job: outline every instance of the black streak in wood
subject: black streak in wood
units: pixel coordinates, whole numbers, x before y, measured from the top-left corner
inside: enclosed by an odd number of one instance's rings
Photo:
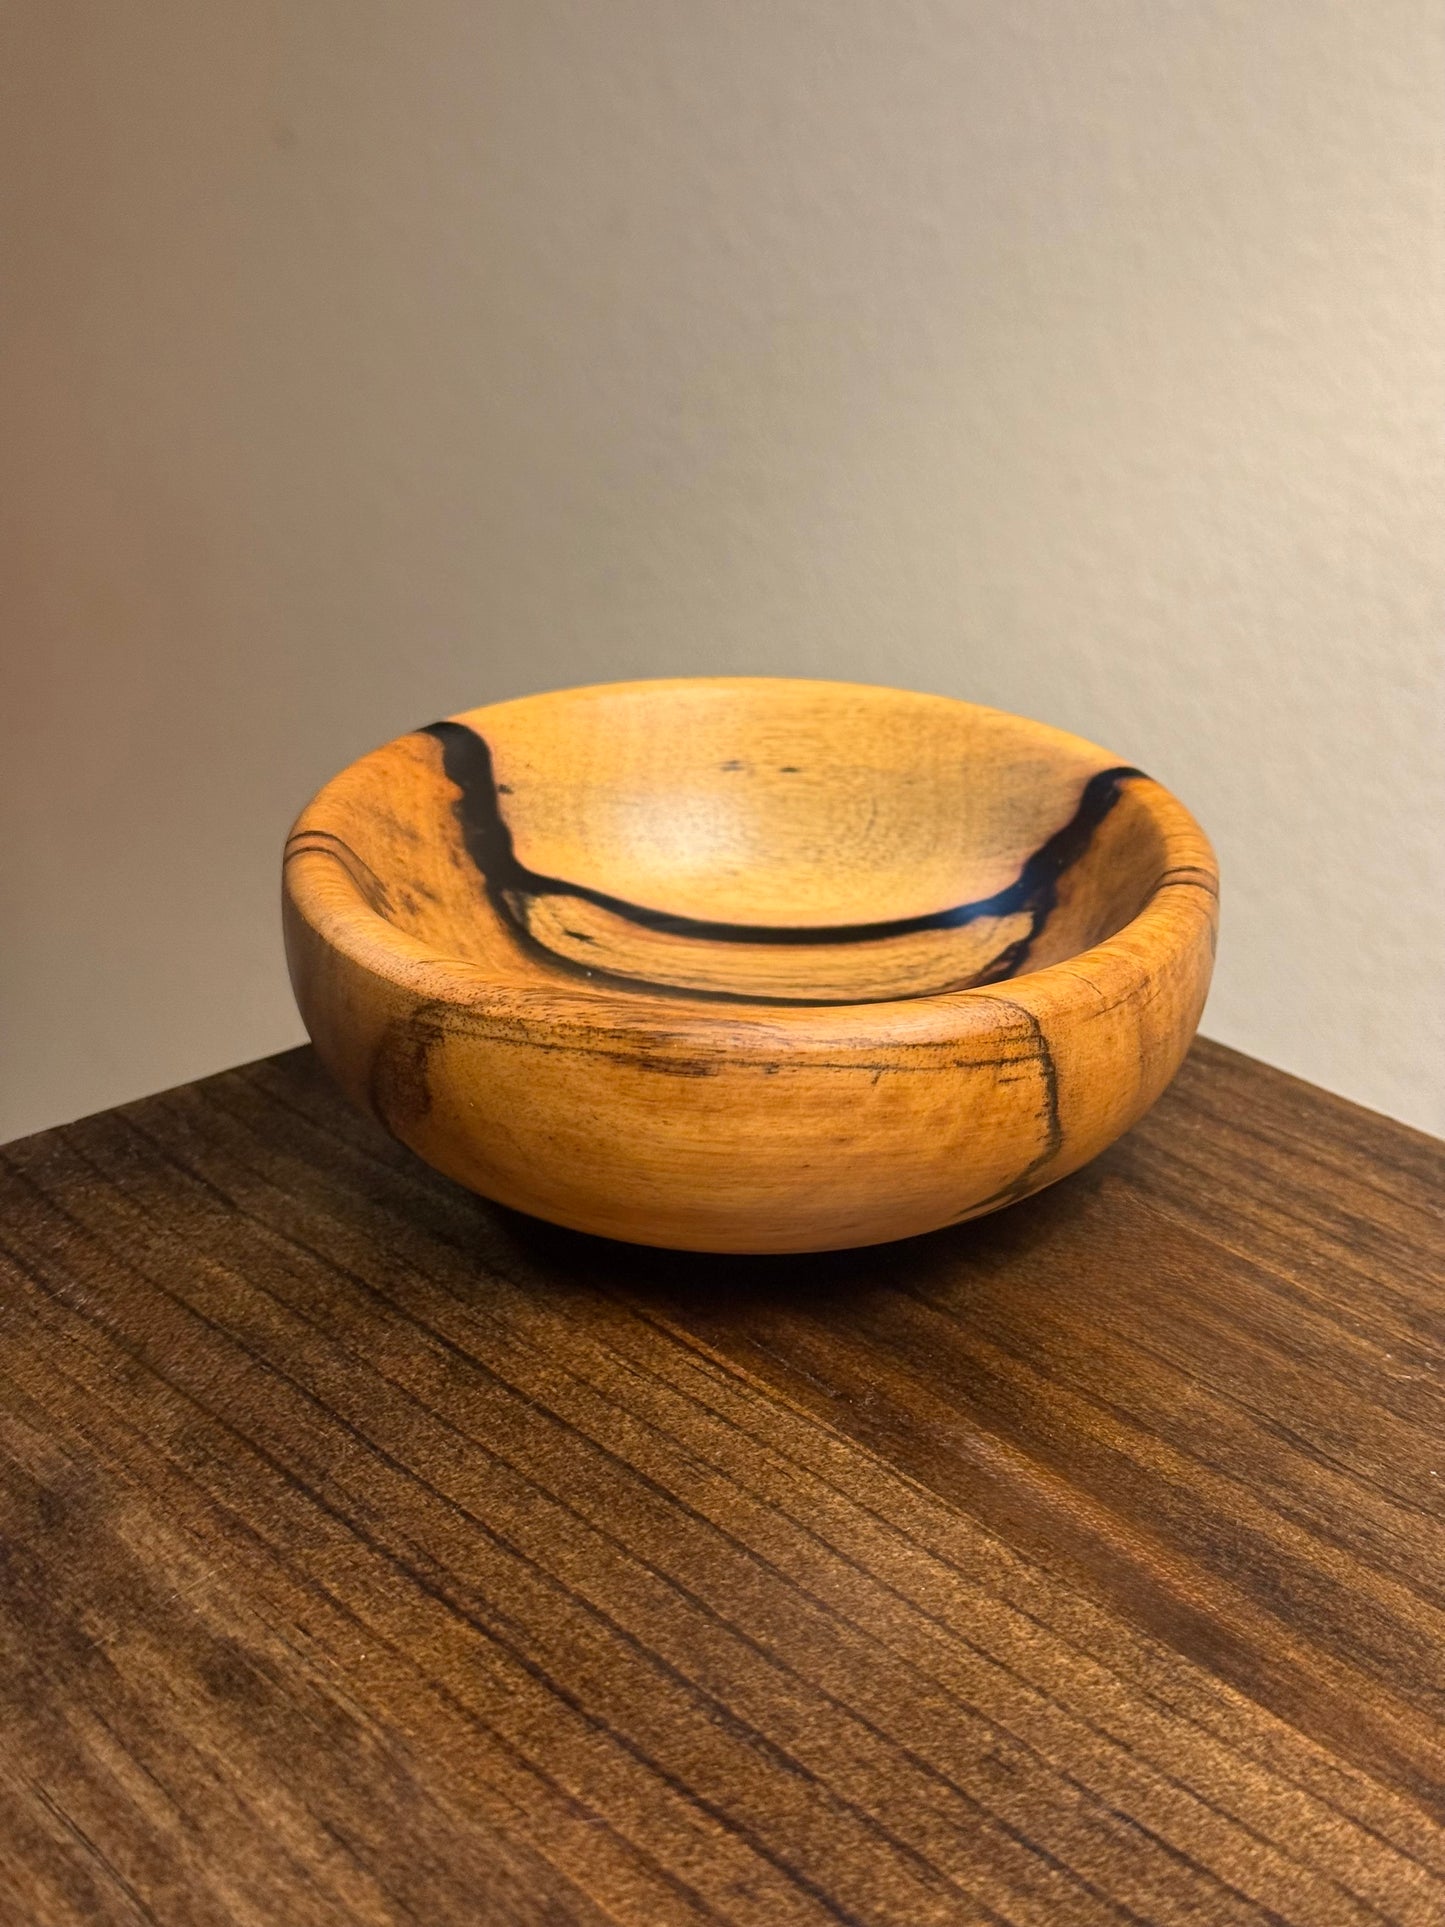
[[[1132,766],[1115,766],[1098,772],[1085,783],[1074,816],[1025,860],[1015,881],[990,896],[907,918],[826,926],[792,926],[697,919],[634,903],[580,883],[539,873],[521,862],[501,807],[491,752],[484,738],[464,724],[442,720],[419,730],[440,743],[445,774],[458,791],[456,809],[465,849],[483,879],[489,901],[508,929],[533,954],[594,981],[661,994],[739,1003],[822,1004],[891,1001],[895,998],[797,998],[675,986],[576,964],[540,941],[530,927],[526,907],[530,899],[561,895],[591,904],[641,928],[702,941],[803,947],[874,943],[922,933],[961,928],[978,921],[1028,915],[1030,928],[972,981],[989,984],[1019,973],[1056,902],[1059,880],[1084,854],[1097,828],[1118,801],[1124,782],[1145,774]]]

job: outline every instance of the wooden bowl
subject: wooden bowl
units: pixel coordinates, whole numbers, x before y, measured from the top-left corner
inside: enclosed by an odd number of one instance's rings
[[[301,815],[286,848],[284,899],[288,956],[298,1004],[319,1054],[351,1096],[438,1170],[490,1197],[563,1225],[637,1242],[720,1252],[806,1251],[888,1241],[997,1209],[1077,1169],[1141,1117],[1175,1073],[1196,1028],[1212,969],[1218,876],[1210,844],[1184,808],[1156,782],[1081,739],[1012,715],[934,696],[831,682],[710,678],[606,685],[501,702],[413,732],[362,758],[329,783]]]

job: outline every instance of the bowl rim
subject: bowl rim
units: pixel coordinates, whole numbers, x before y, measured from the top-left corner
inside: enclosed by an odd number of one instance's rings
[[[472,1029],[579,1041],[601,1030],[622,1047],[664,1037],[743,1054],[858,1045],[950,1045],[998,1028],[1000,1006],[1037,1023],[1073,1007],[1108,1006],[1197,943],[1202,913],[1213,949],[1219,886],[1218,863],[1208,838],[1182,802],[1145,771],[1132,774],[1163,842],[1163,867],[1139,912],[1109,937],[1074,955],[992,984],[907,998],[821,1004],[717,1001],[679,989],[665,993],[576,980],[559,972],[554,983],[510,982],[478,964],[445,956],[380,915],[339,857],[304,840],[331,792],[358,764],[420,733],[428,724],[390,739],[335,773],[301,810],[289,835],[283,867],[284,907],[327,947],[386,988]],[[563,686],[454,712],[447,719],[475,728],[477,719],[514,706],[684,688],[766,690],[780,685],[920,700],[1005,717],[1042,741],[1114,768],[1123,762],[1088,739],[1027,716],[935,692],[825,678],[719,676],[651,678]]]

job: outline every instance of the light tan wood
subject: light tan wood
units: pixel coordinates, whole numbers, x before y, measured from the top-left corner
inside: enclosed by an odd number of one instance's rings
[[[562,1225],[644,1243],[719,1251],[799,1251],[886,1242],[1000,1208],[1079,1168],[1137,1120],[1169,1083],[1194,1034],[1212,970],[1218,874],[1207,838],[1163,787],[1091,744],[1038,723],[943,698],[859,685],[754,678],[607,684],[489,706],[402,737],[341,772],[302,813],[287,845],[284,898],[288,956],[299,1006],[320,1055],[347,1092],[432,1165],[481,1193]]]

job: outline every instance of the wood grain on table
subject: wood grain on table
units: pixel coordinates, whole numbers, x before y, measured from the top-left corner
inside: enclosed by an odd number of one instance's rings
[[[1445,1922],[1445,1147],[1205,1043],[1154,1113],[1093,1166],[1004,1214],[909,1244],[806,1259],[717,1259],[603,1244],[519,1218],[450,1186],[346,1107],[300,1051],[8,1146],[0,1170],[0,1924],[310,1927],[312,1923],[1041,1923]]]

